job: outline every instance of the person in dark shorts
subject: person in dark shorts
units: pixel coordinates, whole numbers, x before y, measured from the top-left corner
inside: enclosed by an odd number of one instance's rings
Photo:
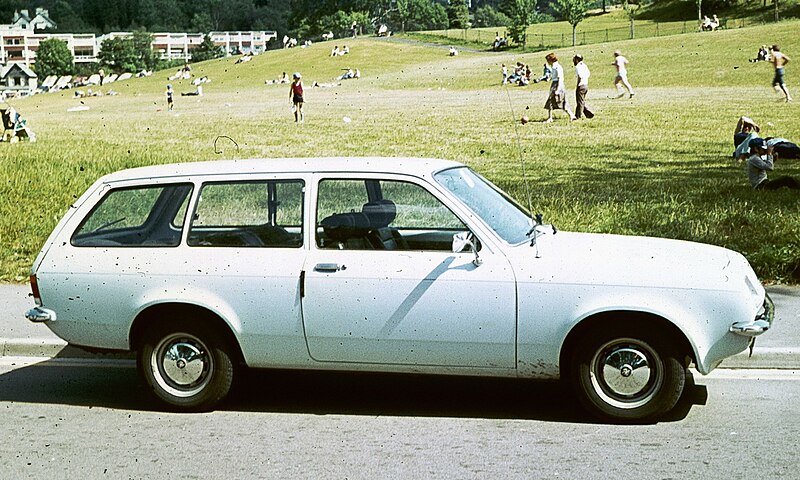
[[[786,102],[790,102],[792,99],[785,84],[784,73],[785,65],[790,61],[789,57],[782,53],[778,45],[773,45],[770,60],[775,69],[775,75],[773,81],[773,86],[775,90],[784,94]]]
[[[303,86],[300,72],[293,73],[293,80],[290,88],[289,97],[292,99],[295,122],[304,123],[304,117],[303,106],[304,102],[303,93]]]
[[[174,102],[173,104],[174,91],[171,84],[168,84],[167,87],[165,94],[166,94],[166,98],[168,105],[168,110],[171,111],[173,110]]]

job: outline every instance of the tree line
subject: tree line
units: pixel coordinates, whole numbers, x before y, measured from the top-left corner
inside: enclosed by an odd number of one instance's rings
[[[581,16],[574,13],[617,3],[634,10],[643,3],[660,5],[672,11],[698,8],[716,8],[732,5],[736,0],[0,0],[0,23],[9,23],[15,11],[26,9],[33,15],[37,7],[45,8],[58,26],[56,31],[63,33],[90,33],[101,34],[117,31],[130,31],[207,33],[213,31],[264,30],[277,31],[279,39],[286,35],[302,39],[314,39],[327,32],[342,35],[348,34],[354,21],[362,33],[369,33],[383,23],[393,32],[455,28],[507,26],[515,27],[555,20],[571,20]],[[770,0],[777,5],[778,0]]]

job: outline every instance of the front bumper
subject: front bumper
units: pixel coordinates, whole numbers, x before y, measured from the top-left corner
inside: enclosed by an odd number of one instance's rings
[[[738,335],[749,337],[755,337],[767,331],[771,326],[774,320],[774,304],[769,295],[765,293],[765,297],[763,305],[758,314],[752,321],[747,321],[737,322],[731,325],[729,331]]]

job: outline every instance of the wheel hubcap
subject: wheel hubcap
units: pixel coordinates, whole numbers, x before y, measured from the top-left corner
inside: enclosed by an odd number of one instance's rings
[[[654,398],[663,382],[663,368],[658,354],[648,345],[637,339],[625,338],[610,341],[599,348],[592,359],[590,372],[591,380],[595,393],[606,403],[617,408],[628,409],[637,408],[646,404]]]
[[[198,338],[192,335],[184,333],[176,333],[165,337],[157,344],[151,356],[150,363],[156,384],[170,395],[183,398],[190,397],[199,393],[204,389],[212,377],[214,368],[213,359],[204,343]]]
[[[191,385],[201,379],[205,370],[206,364],[203,352],[194,345],[190,343],[180,342],[172,345],[165,353],[162,364],[164,372],[170,380],[181,386]]]
[[[643,390],[649,382],[651,377],[651,370],[646,356],[640,351],[630,348],[623,348],[612,351],[603,361],[602,368],[604,380],[613,393],[620,395],[633,395]]]

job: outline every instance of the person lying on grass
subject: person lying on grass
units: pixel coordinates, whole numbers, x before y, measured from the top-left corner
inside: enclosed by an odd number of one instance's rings
[[[760,138],[760,127],[753,120],[745,116],[739,118],[734,135],[734,144],[735,150],[733,156],[740,161],[744,161],[750,155],[751,151],[749,144],[752,139]],[[796,159],[800,158],[800,146],[782,137],[765,137],[768,145],[774,147],[774,156],[777,158],[790,159]]]

